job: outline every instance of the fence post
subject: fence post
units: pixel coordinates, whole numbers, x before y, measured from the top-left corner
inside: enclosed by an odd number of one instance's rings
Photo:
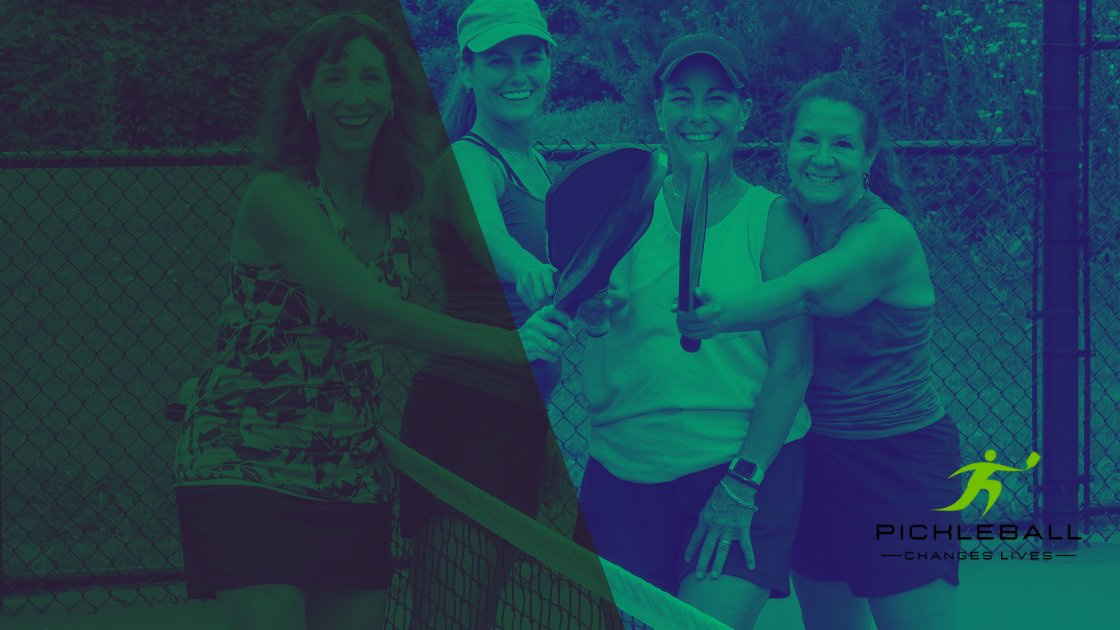
[[[1078,357],[1082,354],[1078,347],[1079,291],[1079,256],[1082,236],[1079,232],[1079,73],[1080,49],[1079,34],[1080,16],[1078,0],[1043,0],[1042,82],[1043,116],[1042,123],[1043,293],[1042,404],[1043,426],[1043,501],[1044,549],[1067,550],[1077,546],[1069,537],[1078,535],[1078,500],[1080,479],[1077,473],[1078,455]]]

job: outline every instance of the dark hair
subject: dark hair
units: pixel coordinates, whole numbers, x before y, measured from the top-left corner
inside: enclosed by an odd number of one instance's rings
[[[440,103],[440,112],[449,141],[453,143],[461,139],[475,124],[477,116],[477,106],[474,94],[468,87],[456,67],[453,75],[447,85],[444,97]],[[462,53],[462,59],[467,66],[472,66],[475,59],[475,53],[466,47]],[[540,39],[541,48],[545,54],[546,58],[550,56],[549,45],[545,40]]]
[[[804,84],[787,103],[783,113],[783,134],[784,142],[781,148],[783,155],[792,142],[793,127],[800,110],[807,101],[816,98],[849,104],[859,112],[862,125],[862,136],[866,151],[869,155],[877,148],[879,152],[870,170],[870,190],[881,198],[896,211],[905,216],[909,211],[909,197],[897,156],[893,150],[886,146],[887,139],[881,115],[871,93],[846,71],[835,71],[820,76]]]
[[[255,165],[262,172],[279,172],[302,179],[310,178],[319,159],[320,146],[315,124],[307,120],[300,96],[300,88],[309,89],[316,69],[321,60],[335,64],[342,56],[345,46],[355,39],[364,38],[372,43],[384,54],[391,81],[394,106],[394,120],[385,119],[372,151],[366,187],[375,203],[387,211],[400,213],[418,205],[424,193],[428,154],[423,127],[430,113],[429,94],[426,81],[417,79],[418,56],[415,51],[393,33],[343,18],[331,26],[295,36],[274,60],[272,76],[263,92],[263,112],[258,124],[258,150]]]

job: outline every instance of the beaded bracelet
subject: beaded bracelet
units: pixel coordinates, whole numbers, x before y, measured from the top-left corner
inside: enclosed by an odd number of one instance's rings
[[[753,512],[757,512],[758,507],[752,503],[748,503],[735,496],[724,479],[719,482],[727,494],[737,503],[743,507]]]

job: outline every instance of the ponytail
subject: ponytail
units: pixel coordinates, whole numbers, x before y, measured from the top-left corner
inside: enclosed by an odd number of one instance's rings
[[[456,72],[448,84],[445,95],[440,104],[440,112],[450,142],[453,143],[461,139],[474,125],[477,115],[477,108],[473,92],[467,87],[460,73]],[[474,53],[468,49],[464,49],[462,58],[469,66],[473,61]]]
[[[909,216],[910,204],[908,192],[896,152],[891,148],[884,146],[881,138],[879,152],[870,169],[870,191],[879,197],[895,211],[904,216]]]

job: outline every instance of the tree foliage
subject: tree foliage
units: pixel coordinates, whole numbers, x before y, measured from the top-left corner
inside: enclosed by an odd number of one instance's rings
[[[10,0],[0,31],[0,85],[0,119],[4,128],[3,145],[14,148],[109,148],[115,146],[152,147],[233,142],[249,137],[259,106],[257,99],[267,77],[263,71],[296,31],[317,17],[340,10],[337,3],[326,0],[99,0],[86,4],[51,0]],[[406,27],[400,9],[384,3],[356,3],[356,7],[400,29]]]
[[[820,73],[843,67],[854,70],[877,89],[895,137],[948,138],[1029,134],[1039,123],[1041,3],[1012,0],[538,0],[557,42],[548,107],[554,112],[582,110],[592,103],[618,103],[647,124],[652,116],[652,72],[663,46],[677,37],[697,32],[716,32],[741,47],[747,60],[754,110],[747,131],[759,138],[775,138],[781,105],[796,85]],[[243,142],[250,136],[268,63],[296,31],[323,14],[356,9],[375,15],[392,28],[410,28],[433,88],[438,95],[454,70],[457,19],[471,0],[359,0],[344,8],[329,0],[94,0],[83,4],[50,0],[9,0],[0,12],[0,110],[4,146],[8,149],[154,147]]]

